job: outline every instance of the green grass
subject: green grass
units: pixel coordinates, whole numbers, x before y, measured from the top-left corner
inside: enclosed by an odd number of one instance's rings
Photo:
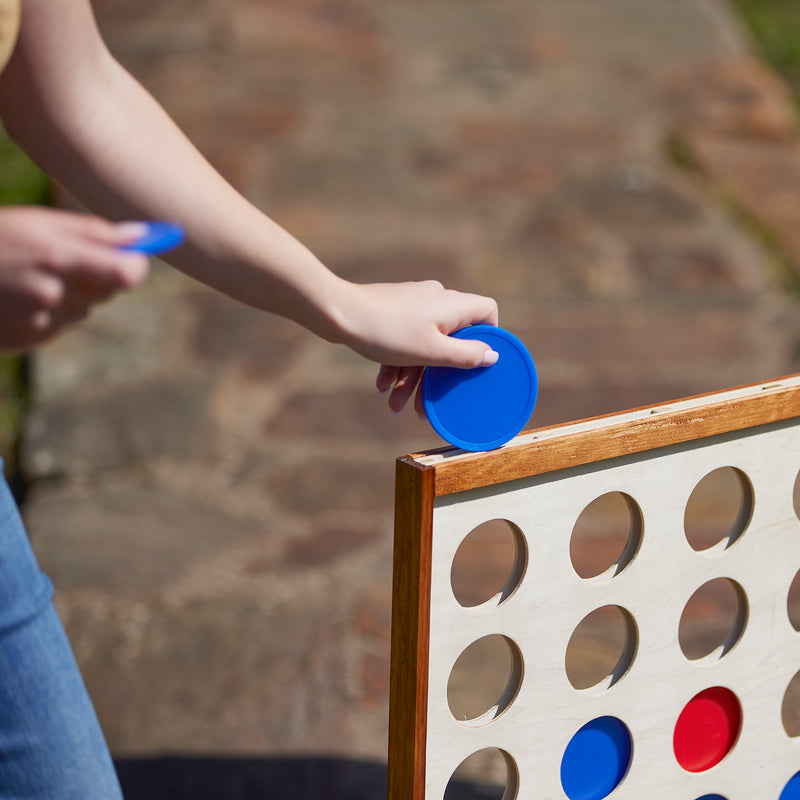
[[[750,32],[754,43],[760,55],[776,69],[786,80],[800,103],[800,2],[796,0],[732,0],[732,5],[738,12],[745,25]]]
[[[27,396],[26,365],[24,359],[18,356],[0,353],[0,455],[6,463],[7,475],[15,471],[15,449],[27,407]]]
[[[28,402],[27,372],[25,360],[21,356],[0,352],[0,455],[6,463],[6,474],[12,474],[16,471],[15,450]],[[50,204],[50,184],[43,172],[20,150],[0,126],[0,205],[39,204]]]
[[[50,200],[50,183],[45,175],[10,138],[0,126],[0,205],[39,204],[48,204]]]

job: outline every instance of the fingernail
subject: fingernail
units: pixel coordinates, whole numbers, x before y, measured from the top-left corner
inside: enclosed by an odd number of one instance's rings
[[[137,253],[127,254],[123,280],[126,287],[132,288],[141,284],[149,276],[150,270],[150,266],[147,258]]]
[[[145,236],[149,229],[147,223],[138,221],[126,221],[115,224],[116,232],[121,238],[133,240]]]
[[[499,354],[493,350],[489,349],[484,352],[483,359],[480,366],[486,367],[494,365],[499,359]]]

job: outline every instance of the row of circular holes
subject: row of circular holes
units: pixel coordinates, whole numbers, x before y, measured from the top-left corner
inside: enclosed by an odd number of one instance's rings
[[[633,755],[633,744],[630,732],[623,721],[615,717],[605,716],[590,721],[572,736],[564,751],[561,761],[561,777],[562,787],[570,800],[603,800],[617,788],[630,768]],[[676,720],[673,736],[673,746],[675,757],[682,768],[689,772],[698,773],[710,769],[722,760],[736,744],[741,727],[741,703],[732,691],[723,687],[711,687],[699,693],[687,703]],[[518,789],[518,772],[513,757],[506,753],[502,755],[506,766],[504,797],[516,798]],[[794,776],[778,800],[798,800],[798,776]],[[711,800],[712,796],[707,796],[699,800]],[[702,731],[702,736],[697,735],[698,729]],[[795,787],[787,793],[793,783]]]
[[[574,688],[583,689],[596,685],[609,675],[619,677],[629,667],[635,650],[636,625],[629,613],[615,606],[606,606],[587,616],[573,633],[566,655],[566,672]],[[742,633],[747,615],[747,599],[738,584],[720,577],[699,588],[686,605],[679,624],[679,643],[687,659],[696,660],[717,651],[725,655]],[[749,481],[740,471],[727,467],[712,472],[698,484],[687,505],[685,520],[686,537],[695,549],[710,548],[727,536],[729,544],[743,532],[752,510],[752,492]],[[453,563],[452,588],[461,605],[473,606],[486,601],[486,593],[477,597],[474,592],[483,583],[471,565],[489,566],[506,586],[495,597],[506,598],[521,578],[521,534],[508,524],[495,521],[479,526],[466,538]],[[620,554],[635,552],[641,527],[640,516],[634,500],[617,492],[599,498],[587,507],[576,524],[571,543],[572,562],[581,577],[593,577],[615,564],[601,559],[599,570],[596,551],[586,557],[581,547],[599,526],[611,532],[616,544],[608,550],[618,562]],[[495,689],[502,683],[508,698],[507,680],[497,670],[494,681],[486,683],[487,692],[477,698],[460,678],[474,672],[475,666],[507,659],[503,674],[508,675],[520,654],[501,636],[494,636],[473,644],[462,654],[452,672],[449,690],[450,707],[456,718],[468,721],[478,718],[493,704],[485,702],[487,695],[499,696]],[[790,590],[787,603],[791,624],[800,631],[800,571]],[[800,716],[785,710],[784,724],[791,736],[800,734]],[[793,698],[800,693],[800,675],[788,688],[784,706],[795,707]],[[606,645],[587,665],[586,653],[602,637]],[[714,528],[702,523],[710,517],[724,523]],[[726,498],[726,508],[714,508],[715,499]],[[460,692],[469,698],[466,706],[453,696]],[[729,502],[732,494],[738,495],[734,503]],[[489,594],[500,584],[495,580]]]
[[[456,598],[463,607],[475,607],[495,598],[503,599],[511,593],[520,579],[525,555],[520,553],[522,538],[514,526],[503,520],[493,520],[476,527],[463,541],[454,558],[451,571],[451,585]],[[630,561],[638,548],[643,523],[640,509],[632,498],[620,492],[609,492],[590,503],[578,517],[570,541],[570,557],[576,573],[582,578],[593,578],[613,568],[619,571]],[[723,467],[712,472],[699,482],[687,502],[684,520],[684,529],[688,544],[697,551],[709,549],[725,540],[728,547],[740,536],[749,521],[753,505],[752,487],[743,472],[731,467]],[[800,504],[800,475],[795,490],[796,510]]]
[[[510,755],[496,748],[487,748],[473,754],[461,763],[452,776],[445,790],[443,800],[456,800],[477,795],[470,792],[471,785],[479,784],[480,788],[476,790],[483,800],[516,800],[518,793],[518,777],[516,764]],[[777,800],[800,800],[800,772],[796,772],[787,782]],[[724,796],[717,794],[706,794],[696,800],[728,800]]]
[[[593,577],[615,566],[619,572],[636,552],[641,531],[641,513],[632,499],[620,493],[612,493],[599,498],[582,513],[573,531],[570,553],[574,569],[583,578]],[[710,473],[698,484],[687,504],[685,516],[685,535],[694,550],[708,549],[727,539],[726,547],[731,545],[744,531],[752,513],[753,495],[751,484],[742,472],[729,466]],[[701,658],[722,645],[725,653],[743,630],[746,613],[746,600],[742,591],[731,580],[718,579],[708,583],[694,594],[682,615],[679,639],[686,658]],[[497,567],[497,520],[475,530],[465,541],[454,560],[451,578],[454,593],[461,604],[468,607],[486,602],[495,592],[476,598],[472,591],[478,583],[470,572],[470,562],[486,566],[487,560],[464,550],[484,549],[484,555],[495,555],[488,562]],[[714,646],[693,636],[683,622],[696,616],[690,609],[691,604],[701,608],[710,602],[729,619],[724,637],[717,629]],[[586,618],[585,632],[576,631],[570,641],[570,645],[597,626],[607,630],[607,620],[603,616],[616,613],[623,642],[636,630],[629,615],[616,607],[604,607]],[[500,569],[503,579],[497,598],[507,597],[521,578],[520,534],[506,523],[506,543],[510,531],[513,550],[510,569]],[[800,672],[787,689],[784,699],[784,726],[790,736],[800,735],[800,714],[792,712],[798,704],[793,698],[800,694]],[[613,519],[611,545],[603,548],[605,557],[598,558],[597,548],[587,557],[586,541],[604,515]],[[573,685],[579,688],[595,684],[605,676],[622,674],[632,658],[616,660],[611,670],[601,667],[590,679],[570,671],[570,656],[567,652],[567,672]],[[800,593],[800,570],[790,589],[788,604],[790,621],[800,631],[800,617],[794,597]],[[497,639],[511,657],[511,674],[515,672],[515,656],[504,637],[487,637],[484,643]],[[794,490],[794,511],[800,516],[800,474]],[[470,714],[453,708],[452,698],[448,697],[454,716],[470,718]],[[493,544],[488,550],[482,540],[487,532]],[[621,645],[623,653],[632,651],[629,643]],[[458,671],[454,668],[448,695]],[[478,662],[486,662],[485,654],[478,654]],[[718,522],[715,526],[708,527],[708,518]],[[721,497],[725,498],[723,509],[716,501]],[[502,561],[509,562],[508,547]],[[505,680],[505,693],[507,697],[509,680]],[[730,494],[736,495],[736,501],[731,503]],[[466,663],[464,673],[472,671]],[[721,595],[728,596],[720,602]]]
[[[448,702],[453,718],[468,726],[484,724],[487,716],[496,717],[510,705],[520,688],[523,660],[515,644],[502,635],[490,635],[477,640],[465,649],[453,665],[448,683]],[[617,606],[605,606],[586,617],[570,638],[565,657],[565,668],[568,679],[574,688],[580,690],[591,688],[606,681],[609,686],[621,678],[632,664],[636,647],[636,625],[631,615]],[[714,638],[700,637],[693,645],[703,647],[687,657],[693,660],[713,654],[721,657],[727,653],[743,632],[746,602],[740,597],[744,610],[729,629],[710,630]],[[800,736],[800,670],[785,688],[781,707],[782,723],[787,735],[793,738]],[[693,598],[719,581],[731,584],[727,579],[718,579],[704,586]],[[682,628],[687,615],[685,611],[681,623]]]

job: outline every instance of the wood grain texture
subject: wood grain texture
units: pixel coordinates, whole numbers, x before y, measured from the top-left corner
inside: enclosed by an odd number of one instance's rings
[[[568,740],[587,720],[618,715],[635,741],[632,767],[613,795],[621,800],[661,796],[666,786],[671,796],[777,797],[796,768],[799,740],[789,740],[780,722],[781,697],[800,664],[800,638],[787,617],[787,594],[800,564],[800,519],[792,498],[800,466],[800,375],[526,433],[499,450],[478,454],[443,448],[398,459],[397,475],[388,800],[442,800],[458,765],[475,752],[500,751],[509,768],[504,800],[536,796],[564,798],[558,766]],[[488,520],[504,520],[518,530],[526,568],[514,571],[513,585],[492,608],[461,607],[453,593],[450,568],[463,538]],[[683,770],[673,755],[672,736],[676,715],[693,696],[713,684],[731,688],[741,703],[745,723],[733,753],[714,769],[697,775]],[[570,559],[570,541],[577,519],[593,500],[615,491],[629,497],[643,523],[612,569],[588,580],[580,577]],[[496,708],[472,721],[454,717],[446,693],[453,665],[469,645],[493,634],[506,637],[518,659]],[[744,475],[743,533],[699,553],[690,547],[683,529],[688,498],[707,475],[729,465]],[[620,661],[606,680],[578,692],[566,677],[565,658],[571,635],[590,612],[616,606],[627,615],[626,637]],[[701,585],[721,577],[737,588],[740,603],[730,645],[694,663],[682,653],[678,639],[679,622],[688,600]]]
[[[679,444],[790,419],[800,416],[800,376],[790,376],[765,384],[755,384],[719,393],[703,395],[664,405],[656,405],[578,422],[527,431],[499,450],[470,454],[454,448],[434,450],[409,457],[413,462],[436,469],[435,494],[441,496],[558,470]]]
[[[396,483],[390,701],[388,800],[422,800],[425,796],[425,761],[428,679],[431,555],[434,470],[420,469],[403,458],[397,462]]]

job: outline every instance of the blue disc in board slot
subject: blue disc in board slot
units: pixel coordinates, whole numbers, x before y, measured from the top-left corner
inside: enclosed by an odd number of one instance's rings
[[[797,800],[800,796],[800,772],[796,772],[786,785],[781,793],[779,800]]]
[[[571,739],[562,757],[561,768],[562,787],[570,800],[603,800],[617,788],[630,767],[632,756],[632,738],[627,726],[616,717],[604,716],[593,720],[584,725]]]
[[[428,419],[438,434],[450,444],[469,451],[495,450],[516,436],[527,424],[535,406],[538,392],[538,377],[533,359],[524,345],[516,336],[501,328],[484,324],[463,328],[452,334],[455,338],[484,341],[500,356],[494,365],[469,369],[446,367],[428,367],[423,375],[422,388],[423,405]]]
[[[185,236],[183,228],[175,223],[160,221],[146,222],[147,232],[138,239],[121,246],[119,250],[137,252],[150,256],[157,256],[175,248],[183,243]]]

